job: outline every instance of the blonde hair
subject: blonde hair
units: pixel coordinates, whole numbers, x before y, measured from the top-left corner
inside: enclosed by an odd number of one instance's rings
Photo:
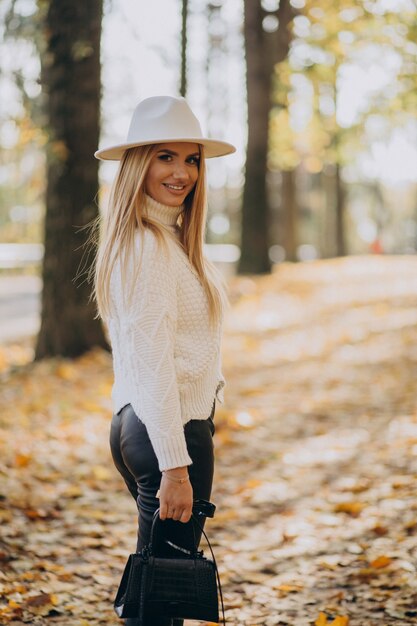
[[[123,155],[110,193],[108,210],[105,219],[97,218],[93,227],[94,233],[91,238],[97,247],[95,264],[90,268],[90,276],[93,280],[92,298],[96,301],[98,316],[105,320],[111,313],[110,280],[116,260],[120,254],[122,285],[126,286],[138,278],[139,266],[134,259],[135,272],[133,278],[129,273],[127,268],[132,266],[132,261],[135,257],[134,237],[137,232],[143,234],[146,228],[151,229],[155,235],[159,244],[166,247],[166,232],[158,223],[148,218],[143,211],[145,199],[145,180],[152,158],[160,144],[136,147],[126,150]],[[200,158],[199,173],[195,187],[185,200],[184,207],[179,219],[179,241],[198,276],[206,294],[208,303],[210,324],[214,326],[220,318],[223,308],[228,303],[225,282],[218,270],[203,254],[204,236],[207,213],[207,192],[206,171],[203,151],[199,145]]]

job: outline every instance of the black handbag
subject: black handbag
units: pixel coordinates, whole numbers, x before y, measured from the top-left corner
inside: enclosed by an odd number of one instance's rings
[[[151,531],[150,542],[139,553],[131,554],[128,559],[114,603],[115,613],[122,618],[133,617],[138,619],[138,626],[152,623],[152,617],[164,617],[205,621],[219,623],[218,592],[221,600],[223,619],[225,625],[224,607],[220,580],[213,551],[207,536],[194,513],[191,520],[201,530],[209,546],[213,560],[204,557],[203,551],[195,549],[193,553],[183,549],[179,558],[155,556],[153,546],[157,545],[157,529],[160,529],[159,508],[154,513]]]

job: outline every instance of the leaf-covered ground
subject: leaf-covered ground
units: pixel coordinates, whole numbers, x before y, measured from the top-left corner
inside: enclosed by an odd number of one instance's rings
[[[219,510],[207,526],[218,558],[225,596],[227,623],[239,626],[403,626],[417,623],[417,259],[413,257],[360,257],[298,265],[283,265],[273,275],[254,279],[244,276],[231,281],[232,306],[227,317],[223,349],[224,372],[227,379],[226,404],[216,411],[216,480],[213,499]],[[111,363],[107,353],[94,351],[75,361],[53,360],[30,365],[31,344],[7,345],[1,349],[0,482],[0,623],[81,626],[118,624],[110,606],[126,556],[135,544],[136,510],[112,464],[107,443],[110,417]]]

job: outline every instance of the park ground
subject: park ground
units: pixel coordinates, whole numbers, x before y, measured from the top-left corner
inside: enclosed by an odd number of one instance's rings
[[[417,258],[371,256],[281,265],[271,276],[233,278],[230,282],[231,307],[226,318],[223,348],[224,372],[227,382],[224,405],[217,407],[215,444],[217,464],[213,498],[218,510],[206,526],[218,560],[225,598],[227,624],[240,626],[404,626],[417,622]],[[118,624],[110,606],[126,557],[135,544],[136,509],[111,463],[108,445],[112,375],[110,355],[95,350],[76,360],[53,359],[31,364],[33,337],[2,345],[0,352],[1,388],[0,451],[0,624],[91,626]]]

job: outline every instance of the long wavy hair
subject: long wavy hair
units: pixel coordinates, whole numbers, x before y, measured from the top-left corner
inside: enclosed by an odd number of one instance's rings
[[[155,221],[147,217],[143,210],[145,199],[145,180],[153,156],[161,144],[136,147],[126,150],[121,158],[116,176],[111,189],[107,213],[103,220],[99,215],[93,226],[90,241],[96,247],[95,262],[90,268],[89,277],[93,284],[92,298],[96,301],[98,316],[105,321],[111,313],[110,282],[116,260],[120,256],[122,276],[122,286],[127,287],[124,298],[134,291],[129,288],[139,277],[140,263],[136,262],[135,234],[139,231],[142,235],[145,229],[151,229],[155,235],[159,244],[166,247],[166,237],[171,235]],[[196,272],[206,293],[208,303],[210,324],[214,326],[221,317],[223,308],[228,305],[226,284],[219,271],[204,255],[203,251],[207,212],[207,193],[206,170],[203,150],[199,147],[200,157],[198,177],[194,188],[185,199],[183,209],[179,217],[179,242]],[[133,276],[128,268],[132,268],[132,258],[134,270]]]

